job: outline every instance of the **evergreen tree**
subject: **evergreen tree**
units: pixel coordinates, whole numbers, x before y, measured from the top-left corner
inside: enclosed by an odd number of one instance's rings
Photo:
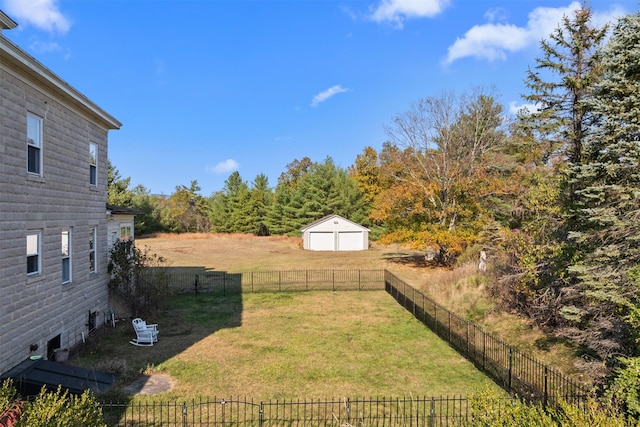
[[[617,24],[603,57],[604,78],[598,85],[589,106],[600,119],[598,126],[585,147],[584,161],[574,167],[571,184],[576,188],[575,224],[570,233],[570,237],[576,248],[575,262],[570,268],[578,277],[577,291],[565,298],[564,312],[575,329],[573,338],[605,360],[615,354],[638,355],[640,331],[640,304],[637,297],[640,285],[640,60],[640,13],[623,17]]]
[[[573,17],[564,16],[560,26],[550,35],[548,40],[543,39],[540,44],[543,54],[542,58],[537,58],[535,70],[529,69],[525,83],[532,93],[522,96],[537,106],[538,110],[521,115],[522,125],[527,126],[536,132],[539,142],[544,148],[544,159],[576,164],[581,163],[584,140],[595,118],[586,101],[591,97],[594,85],[598,83],[602,72],[601,61],[601,47],[607,33],[607,27],[599,28],[592,24],[592,11],[584,2],[582,7],[574,11]]]
[[[130,177],[122,178],[117,168],[108,160],[107,167],[107,181],[108,185],[107,198],[107,202],[113,205],[125,207],[132,207],[132,195],[128,188],[130,184],[131,179]]]
[[[348,175],[347,171],[336,166],[332,159],[328,156],[323,163],[313,163],[305,167],[304,173],[284,173],[276,189],[274,201],[269,214],[269,220],[271,229],[274,234],[289,234],[298,235],[301,228],[306,225],[329,214],[337,214],[356,222],[362,222],[366,220],[366,214],[364,197],[357,187],[356,182]],[[301,162],[296,161],[291,164],[296,171]],[[296,179],[288,179],[293,175]]]
[[[292,206],[293,202],[294,192],[302,178],[307,175],[314,164],[307,156],[300,160],[295,160],[287,165],[287,170],[280,175],[275,191],[272,205],[268,213],[268,225],[271,233],[279,235],[291,233],[296,233],[299,222],[297,219],[298,215],[297,209]]]
[[[227,179],[221,192],[214,194],[211,203],[211,217],[214,222],[213,230],[217,232],[238,233],[252,233],[255,231],[252,225],[250,199],[249,189],[247,183],[242,178],[238,171],[234,171]]]
[[[253,232],[259,235],[269,235],[270,233],[268,226],[268,213],[272,202],[273,194],[271,189],[269,186],[268,177],[263,174],[259,174],[253,181],[250,191],[250,213],[252,222]]]
[[[135,227],[136,235],[141,235],[165,231],[169,231],[162,226],[161,219],[161,196],[151,195],[148,189],[142,185],[138,185],[131,190],[132,199],[131,202],[131,207],[135,208],[141,213],[135,216]]]
[[[528,188],[517,201],[514,208],[515,217],[510,224],[518,230],[509,241],[516,262],[509,266],[502,295],[508,295],[512,305],[528,313],[541,325],[554,329],[558,334],[572,337],[579,341],[582,333],[573,321],[576,317],[572,307],[581,305],[577,283],[567,270],[575,256],[575,248],[567,239],[567,233],[575,227],[575,208],[578,186],[573,176],[585,160],[585,151],[592,131],[600,119],[592,104],[595,88],[602,79],[602,46],[608,27],[600,28],[593,25],[591,8],[584,3],[570,16],[564,16],[560,25],[549,37],[541,42],[542,57],[537,58],[535,70],[529,70],[525,82],[531,93],[523,97],[537,106],[537,111],[521,113],[512,139],[532,154],[520,158],[532,166],[524,179]]]

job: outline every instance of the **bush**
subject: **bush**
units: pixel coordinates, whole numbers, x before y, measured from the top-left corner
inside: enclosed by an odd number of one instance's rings
[[[22,412],[14,426],[19,427],[48,427],[52,426],[63,427],[78,427],[82,426],[101,427],[106,427],[101,408],[91,392],[87,389],[81,396],[71,395],[60,387],[54,392],[50,392],[43,386],[39,394],[31,401],[23,401]],[[0,387],[0,414],[20,398],[11,380],[5,380]]]
[[[26,404],[17,426],[40,427],[49,427],[54,425],[58,427],[76,427],[81,426],[106,427],[103,417],[102,410],[100,406],[91,392],[87,389],[81,396],[70,395],[67,390],[63,391],[60,385],[55,392],[50,392],[43,386],[38,396],[33,401]]]
[[[151,252],[147,246],[143,251],[136,247],[133,240],[118,240],[110,252],[109,271],[111,278],[109,285],[112,290],[123,296],[125,300],[129,302],[131,310],[134,316],[142,316],[148,314],[154,310],[161,310],[171,293],[164,265],[165,259]]]
[[[0,387],[0,413],[9,408],[19,397],[11,379],[5,379]]]
[[[472,418],[464,424],[470,427],[479,427],[483,426],[490,427],[528,427],[532,426],[543,427],[547,426],[551,427],[562,426],[587,427],[603,426],[612,427],[621,427],[629,425],[625,417],[618,412],[616,407],[603,401],[590,398],[578,403],[572,403],[561,400],[555,405],[544,406],[540,403],[527,402],[517,398],[507,399],[490,391],[477,394],[471,397]]]

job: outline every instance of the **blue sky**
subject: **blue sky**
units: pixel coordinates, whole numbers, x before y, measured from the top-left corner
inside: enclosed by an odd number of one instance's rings
[[[578,2],[545,0],[151,0],[0,0],[0,8],[20,25],[3,34],[123,123],[122,129],[109,133],[109,157],[123,177],[131,177],[132,186],[142,184],[153,193],[171,194],[177,186],[197,180],[205,197],[222,188],[229,174],[236,170],[250,183],[260,173],[266,174],[272,187],[289,162],[307,156],[318,162],[329,156],[343,168],[350,166],[367,145],[379,149],[387,138],[383,127],[422,97],[441,95],[444,91],[465,92],[477,87],[495,87],[507,113],[521,105],[526,70],[540,54],[539,43]],[[637,0],[593,0],[591,4],[598,24],[638,10]]]

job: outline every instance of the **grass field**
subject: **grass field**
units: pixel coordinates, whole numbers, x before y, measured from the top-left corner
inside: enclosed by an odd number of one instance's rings
[[[128,344],[134,333],[128,320],[120,322],[116,328],[102,331],[104,337],[94,338],[76,354],[73,363],[121,373],[126,380],[141,372],[167,374],[172,380],[173,388],[161,398],[190,398],[196,396],[247,396],[255,399],[372,396],[442,395],[467,394],[486,386],[497,387],[381,291],[351,292],[318,291],[309,293],[247,294],[240,296],[180,295],[173,299],[168,312],[147,320],[161,324],[160,343],[153,347],[135,347]],[[546,363],[570,373],[572,360],[571,350],[557,343],[549,342],[541,332],[515,316],[494,311],[492,302],[483,295],[485,277],[477,275],[473,264],[449,270],[428,268],[421,253],[396,246],[373,245],[368,251],[343,253],[304,251],[300,239],[235,235],[201,235],[183,234],[137,239],[137,247],[146,247],[165,258],[172,269],[236,272],[305,269],[387,269],[451,309],[480,323],[485,329],[496,333],[510,343],[531,352]]]
[[[398,245],[384,245],[372,244],[369,250],[353,252],[318,252],[302,250],[302,239],[278,236],[260,237],[249,235],[209,234],[169,234],[137,239],[138,246],[145,247],[167,259],[169,266],[175,269],[204,269],[216,271],[239,272],[267,270],[320,269],[386,269],[426,294],[445,307],[479,324],[487,331],[500,337],[508,343],[522,350],[533,354],[542,361],[572,376],[579,381],[588,380],[580,370],[579,360],[574,349],[562,342],[547,336],[527,320],[513,314],[495,310],[495,303],[487,297],[484,291],[487,276],[479,275],[474,262],[452,269],[437,269],[426,265],[421,252],[404,248]]]
[[[312,292],[248,294],[222,297],[208,294],[178,296],[164,317],[150,320],[160,323],[160,340],[154,347],[136,347],[127,343],[134,336],[129,321],[122,321],[115,329],[105,330],[103,336],[81,349],[73,363],[106,369],[126,363],[130,374],[143,370],[167,374],[173,379],[173,389],[153,398],[184,399],[200,396],[247,396],[258,400],[310,398],[463,395],[475,390],[498,387],[415,319],[383,291],[343,292],[318,291]]]

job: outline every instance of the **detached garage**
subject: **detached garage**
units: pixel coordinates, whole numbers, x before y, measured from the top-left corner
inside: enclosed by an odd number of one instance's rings
[[[308,250],[321,251],[355,251],[368,249],[368,235],[369,229],[337,215],[329,215],[314,222],[301,229],[303,240],[303,248]]]

